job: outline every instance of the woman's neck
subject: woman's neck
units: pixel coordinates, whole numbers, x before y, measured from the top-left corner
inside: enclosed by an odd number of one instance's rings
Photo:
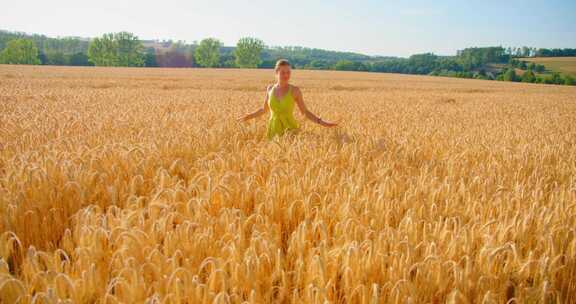
[[[282,88],[286,88],[290,85],[289,84],[288,82],[278,82],[276,83],[277,87]]]

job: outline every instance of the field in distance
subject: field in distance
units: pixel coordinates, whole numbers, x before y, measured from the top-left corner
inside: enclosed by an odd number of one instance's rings
[[[576,57],[529,57],[527,58],[521,58],[520,60],[529,62],[533,62],[537,64],[541,64],[545,66],[547,70],[559,72],[571,75],[576,77]]]
[[[243,124],[234,119],[263,105],[265,86],[273,82],[272,70],[86,68],[0,65],[0,303],[55,302],[59,299],[75,303],[401,303],[509,303],[575,303],[576,291],[576,87],[389,74],[293,70],[292,82],[302,88],[308,108],[326,120],[341,122],[339,127],[327,129],[296,116],[303,128],[299,135],[265,140],[267,115]]]

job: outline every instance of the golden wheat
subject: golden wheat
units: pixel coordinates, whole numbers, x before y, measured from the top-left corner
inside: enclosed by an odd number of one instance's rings
[[[0,296],[2,303],[286,303],[573,303],[576,298],[576,88],[402,75],[336,72],[294,71],[293,82],[301,87],[310,110],[330,120],[343,120],[340,127],[328,130],[302,120],[303,132],[268,142],[265,138],[266,118],[239,124],[234,118],[261,105],[266,85],[274,80],[272,72],[265,70],[85,68],[0,66]]]

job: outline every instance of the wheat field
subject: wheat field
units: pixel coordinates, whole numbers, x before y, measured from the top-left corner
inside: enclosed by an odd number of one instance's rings
[[[572,76],[576,77],[576,57],[528,57],[524,58],[521,58],[522,61],[533,62],[537,64],[542,64],[548,69],[566,74],[572,75]]]
[[[307,107],[325,120],[341,122],[337,128],[324,128],[306,120],[296,109],[303,132],[269,141],[265,137],[267,115],[241,124],[235,118],[262,105],[266,86],[275,80],[271,70],[89,68],[0,66],[0,302],[5,303],[570,303],[576,302],[576,87],[401,75],[293,70],[292,83],[301,87]]]

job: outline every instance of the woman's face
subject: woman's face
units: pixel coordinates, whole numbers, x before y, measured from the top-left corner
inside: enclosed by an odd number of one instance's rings
[[[290,78],[291,73],[291,69],[290,66],[285,65],[283,66],[279,66],[277,70],[276,71],[276,77],[279,82],[288,82]]]

